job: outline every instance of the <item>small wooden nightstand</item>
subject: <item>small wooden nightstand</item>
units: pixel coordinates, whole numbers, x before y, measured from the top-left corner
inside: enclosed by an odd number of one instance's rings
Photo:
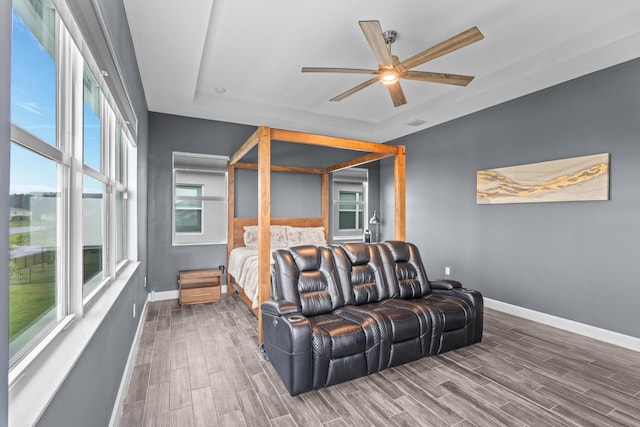
[[[221,271],[217,269],[200,269],[196,270],[183,270],[179,272],[179,304],[193,304],[219,301],[221,294]]]

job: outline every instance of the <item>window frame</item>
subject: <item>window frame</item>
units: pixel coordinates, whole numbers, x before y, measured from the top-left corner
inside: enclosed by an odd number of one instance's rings
[[[174,218],[174,229],[175,234],[180,235],[196,234],[199,235],[203,234],[204,230],[204,225],[203,221],[205,212],[202,198],[203,196],[204,184],[185,184],[175,183],[175,189],[176,193],[175,197]],[[199,224],[199,231],[178,231],[178,211],[200,211]],[[180,187],[187,187],[198,188],[200,194],[196,196],[182,196],[177,194]],[[186,201],[198,202],[200,206],[179,206],[177,202]]]
[[[116,119],[115,124],[114,142],[111,148],[110,156],[113,160],[111,168],[111,172],[114,182],[113,200],[114,208],[113,212],[115,217],[114,221],[115,241],[113,245],[114,262],[116,275],[121,271],[128,261],[128,243],[129,238],[128,234],[128,202],[129,198],[128,189],[128,168],[129,164],[128,157],[129,152],[128,147],[135,145],[129,138],[126,125],[122,119]],[[118,218],[117,203],[118,193],[122,194],[122,218]],[[118,233],[121,233],[122,258],[118,259]],[[116,226],[119,219],[121,220],[121,227]],[[120,164],[120,176],[118,176],[118,164]],[[118,144],[120,146],[119,157],[117,148]]]
[[[367,220],[368,216],[368,169],[364,168],[351,168],[338,171],[332,173],[332,214],[331,239],[334,241],[361,240],[364,232],[367,228],[368,224]],[[340,229],[340,212],[354,212],[356,216],[356,227],[358,224],[358,213],[362,211],[362,228],[350,229]],[[348,201],[344,201],[340,199],[340,193],[362,193],[362,200]],[[356,210],[343,210],[339,208],[344,205],[356,205]],[[361,210],[357,209],[361,206]]]
[[[364,232],[364,228],[358,226],[364,224],[364,210],[365,206],[364,199],[364,192],[362,188],[352,190],[343,188],[338,191],[337,213],[337,217],[338,223],[337,230],[341,232]],[[341,228],[341,219],[342,213],[346,213],[353,214],[355,227],[353,228]],[[355,200],[343,200],[342,196],[346,194],[355,195]],[[362,214],[362,220],[360,220],[360,214]],[[346,206],[352,207],[354,208],[345,208]],[[342,183],[338,183],[339,186]]]
[[[228,219],[228,156],[181,152],[172,152],[172,211],[171,215],[172,229],[172,246],[208,245],[227,244],[228,240],[228,229],[227,225]],[[183,209],[178,208],[178,201],[197,201],[201,203],[201,232],[176,232],[176,212]],[[200,186],[202,190],[202,196],[177,196],[176,188],[180,186]],[[207,179],[212,180],[208,183],[215,186],[217,179],[213,177],[223,175],[223,182],[214,196],[207,188]],[[209,209],[208,204],[221,202],[222,215],[208,215]],[[221,224],[216,223],[216,217]],[[217,234],[211,230],[218,230]],[[221,238],[215,239],[220,234]]]

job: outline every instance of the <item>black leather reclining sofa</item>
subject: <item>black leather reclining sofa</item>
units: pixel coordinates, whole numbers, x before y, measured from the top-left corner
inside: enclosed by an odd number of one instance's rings
[[[463,288],[459,282],[450,280],[428,281],[417,246],[397,240],[377,244],[353,243],[327,247],[306,246],[277,250],[273,255],[276,263],[272,266],[272,298],[261,305],[263,326],[264,350],[291,395],[340,383],[421,358],[460,348],[481,341],[483,329],[483,298],[479,292]]]

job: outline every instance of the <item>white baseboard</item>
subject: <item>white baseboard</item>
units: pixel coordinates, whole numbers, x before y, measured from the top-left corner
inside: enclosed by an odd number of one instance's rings
[[[161,301],[175,299],[179,299],[179,290],[172,290],[168,291],[149,292],[147,300],[150,301]],[[227,292],[227,285],[222,285],[221,289],[221,293],[224,294]]]
[[[151,302],[156,301],[161,301],[174,299],[178,299],[179,297],[179,291],[177,290],[171,290],[171,291],[149,292],[147,300]]]
[[[119,426],[123,408],[124,401],[126,397],[126,393],[128,388],[135,364],[135,359],[137,355],[140,339],[142,332],[147,309],[147,303],[146,300],[139,315],[139,319],[138,324],[134,338],[125,367],[114,405],[109,425],[109,427],[115,427]]]
[[[551,315],[500,301],[484,298],[485,307],[544,324],[585,336],[632,350],[640,352],[640,338],[630,336],[585,324]]]

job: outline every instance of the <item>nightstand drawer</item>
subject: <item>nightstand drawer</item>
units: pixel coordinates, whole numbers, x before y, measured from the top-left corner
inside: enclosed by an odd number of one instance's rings
[[[219,283],[221,275],[220,271],[200,270],[193,271],[181,272],[180,277],[180,281],[182,285],[186,285],[206,283],[216,282]]]
[[[179,304],[192,304],[219,301],[221,294],[221,286],[208,286],[206,287],[197,288],[189,289],[184,289],[180,290],[180,297]]]

